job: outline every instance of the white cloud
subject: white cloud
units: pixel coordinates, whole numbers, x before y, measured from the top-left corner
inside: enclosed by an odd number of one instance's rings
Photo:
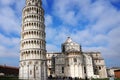
[[[25,1],[27,0],[16,0],[18,1],[15,0],[15,4],[13,4],[17,7],[14,8],[16,8],[15,12],[18,14],[16,15],[21,14],[22,16],[22,12],[24,5],[25,7]],[[21,17],[20,15],[19,17]],[[17,15],[17,17],[18,17],[18,16]]]
[[[47,52],[58,52],[59,50],[58,46],[57,46],[53,44],[47,44],[46,49],[47,47]]]
[[[0,35],[0,42],[1,40],[0,45],[0,49],[1,53],[0,51],[0,57],[9,57],[7,56],[12,57],[17,57],[19,53],[19,43],[20,41],[19,40],[21,39],[17,38],[13,38],[15,37],[11,38],[7,37],[1,34]]]
[[[46,27],[46,40],[49,41],[55,41],[52,39],[54,39],[57,33],[57,30],[51,27]]]
[[[0,7],[0,12],[1,14],[0,14],[0,18],[1,20],[0,20],[0,26],[2,30],[5,32],[5,34],[10,35],[12,33],[16,34],[16,35],[19,35],[19,32],[20,32],[20,20],[19,20],[19,17],[16,15],[16,11],[11,7],[8,4],[4,6],[2,6]],[[5,0],[6,1],[6,0]],[[14,2],[15,2],[15,1]],[[9,3],[10,4],[10,3]],[[15,3],[14,4],[15,4]]]
[[[47,0],[42,0],[43,4],[47,9],[48,7],[48,5]]]
[[[53,20],[51,15],[45,15],[45,24],[48,28],[52,23],[53,25]]]
[[[76,7],[76,2],[78,1],[74,0],[76,1],[68,0],[64,0],[66,1],[60,0],[58,0],[53,3],[56,3],[52,6],[54,6],[54,10],[53,13],[62,20],[63,23],[66,24],[73,25],[73,26],[77,25],[80,15],[79,18],[76,14],[75,16],[76,13],[73,8],[75,5]],[[79,10],[80,9],[75,8],[75,9]],[[71,3],[72,3],[72,4],[71,5]],[[77,5],[77,7],[78,7],[78,6]],[[77,11],[77,13],[78,13],[78,12]],[[77,19],[78,19],[78,20],[77,21]]]
[[[23,7],[25,6],[22,6],[24,2],[24,0],[0,0],[0,60],[1,58],[0,62],[1,60],[0,64],[6,64],[13,65],[17,66],[19,64],[15,64],[18,63],[19,57],[19,41],[21,39],[15,36],[20,36],[20,32],[21,28],[20,30],[21,19],[20,21],[22,8]],[[16,61],[11,61],[14,60]],[[13,59],[11,60],[9,59]],[[17,62],[16,60],[17,59]]]
[[[110,50],[114,51],[115,52],[111,54],[115,54],[120,55],[119,51],[120,53],[120,36],[119,38],[120,32],[120,27],[118,27],[110,31],[108,35],[109,37],[109,46]]]
[[[5,6],[8,5],[14,4],[15,0],[0,0],[0,4],[5,5]]]

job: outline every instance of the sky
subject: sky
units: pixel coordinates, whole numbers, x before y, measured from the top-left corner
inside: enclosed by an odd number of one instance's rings
[[[113,67],[120,66],[120,0],[43,0],[43,5],[42,5],[45,11],[45,15],[46,35],[46,44],[47,52],[60,52],[61,50],[61,44],[64,43],[67,37],[71,37],[74,41],[78,43],[82,46],[82,50],[87,52],[88,51],[92,52],[90,51],[100,52],[105,60],[105,62],[107,67]],[[0,0],[0,65],[4,65],[5,64],[11,66],[19,66],[20,37],[21,28],[22,14],[22,10],[25,5],[25,0]]]

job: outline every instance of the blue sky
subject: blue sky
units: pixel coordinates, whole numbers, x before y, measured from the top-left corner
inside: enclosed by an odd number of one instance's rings
[[[80,44],[82,47],[83,51],[100,51],[105,59],[106,65],[110,67],[115,66],[120,66],[120,0],[43,0],[43,6],[45,10],[45,19],[46,31],[47,51],[50,52],[57,52],[61,51],[61,43],[63,43],[69,35],[75,42],[76,42]],[[25,5],[25,0],[0,0],[0,64],[5,64],[13,66],[18,66],[19,64],[19,53],[20,39],[21,23],[22,9]]]

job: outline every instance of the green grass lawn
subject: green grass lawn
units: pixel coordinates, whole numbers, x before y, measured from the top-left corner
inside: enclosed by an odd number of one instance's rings
[[[18,77],[0,77],[0,80],[19,80]]]

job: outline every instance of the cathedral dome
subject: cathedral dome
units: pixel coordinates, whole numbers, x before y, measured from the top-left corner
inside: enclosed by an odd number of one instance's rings
[[[80,51],[80,45],[77,43],[72,41],[72,40],[69,36],[66,41],[62,44],[62,51],[65,52],[78,51]]]

